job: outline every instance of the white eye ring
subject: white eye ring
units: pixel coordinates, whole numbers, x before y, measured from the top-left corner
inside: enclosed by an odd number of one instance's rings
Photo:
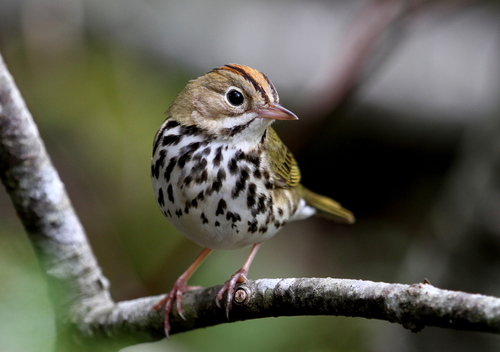
[[[236,107],[240,106],[244,103],[245,99],[244,95],[239,88],[234,87],[230,87],[226,92],[225,94],[225,98],[228,104],[234,107]]]

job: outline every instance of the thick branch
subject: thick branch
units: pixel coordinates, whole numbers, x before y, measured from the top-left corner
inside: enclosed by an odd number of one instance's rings
[[[55,309],[59,332],[68,329],[69,323],[81,319],[94,310],[114,305],[109,296],[108,281],[103,275],[91,250],[82,226],[73,208],[62,183],[47,153],[36,126],[13,80],[0,55],[0,177],[28,234],[48,281],[49,294]]]
[[[399,324],[415,332],[422,330],[426,326],[431,326],[462,330],[500,333],[500,299],[489,296],[439,289],[427,283],[408,285],[345,279],[319,278],[252,279],[238,287],[235,293],[235,303],[229,317],[232,322],[259,318],[285,316],[325,315],[355,317],[384,320]],[[87,318],[88,322],[83,330],[91,336],[122,336],[132,332],[141,332],[159,337],[163,334],[163,320],[161,310],[152,312],[151,308],[162,297],[156,296],[131,301],[121,302],[115,306],[101,311]],[[171,334],[212,326],[227,322],[224,309],[216,306],[215,297],[221,286],[214,286],[184,293],[183,306],[186,321],[180,317],[174,308],[171,319]]]

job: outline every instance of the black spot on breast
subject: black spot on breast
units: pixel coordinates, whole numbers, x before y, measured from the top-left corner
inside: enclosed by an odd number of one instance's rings
[[[206,147],[201,153],[202,155],[207,156],[211,153],[211,147]]]
[[[193,208],[197,208],[198,206],[198,202],[196,198],[191,201],[191,205]]]
[[[250,153],[248,156],[247,160],[251,163],[256,167],[259,167],[260,165],[260,158],[258,154],[256,153]]]
[[[152,176],[158,179],[159,175],[159,172],[160,168],[164,166],[165,160],[167,153],[168,152],[164,149],[162,149],[159,154],[159,157],[154,164],[154,167],[152,164],[152,168],[151,172]]]
[[[176,216],[180,218],[183,214],[181,209],[177,209],[175,213]]]
[[[247,194],[247,205],[250,209],[251,208],[256,204],[256,196],[255,198],[256,192],[256,186],[254,183],[250,183],[248,187]]]
[[[268,227],[266,226],[263,226],[259,227],[259,232],[264,234],[265,233],[268,231]]]
[[[168,183],[170,180],[170,176],[177,162],[177,158],[176,157],[172,157],[174,158],[171,158],[165,170],[164,175],[164,176]]]
[[[181,156],[179,157],[178,164],[181,168],[185,166],[185,163],[191,160],[193,154],[200,146],[200,142],[193,142],[181,148],[180,153]]]
[[[202,144],[202,142],[198,142],[193,142],[181,148],[181,153],[183,152],[192,154],[193,153],[198,149],[199,149]]]
[[[261,213],[265,213],[267,209],[266,196],[262,195],[258,197],[257,214]]]
[[[241,192],[245,189],[246,183],[250,176],[249,174],[248,167],[244,166],[246,167],[241,168],[240,172],[240,176],[238,180],[236,181],[235,186],[232,191],[232,197],[235,198],[239,196],[240,192]]]
[[[184,184],[185,186],[189,186],[189,185],[192,181],[192,175],[187,175],[189,176],[186,176],[184,180]]]
[[[238,213],[234,213],[230,211],[227,211],[226,215],[226,219],[232,221],[234,223],[238,222],[236,221],[241,221],[241,218],[239,214]]]
[[[253,195],[257,194],[256,193],[256,189],[257,187],[255,183],[251,182],[250,184],[249,182],[248,189],[248,194]]]
[[[253,196],[248,195],[247,198],[247,204],[248,208],[252,208],[256,203],[255,197]]]
[[[220,168],[217,173],[217,180],[222,182],[223,181],[226,179],[226,173],[224,169],[222,168]]]
[[[260,179],[262,177],[262,173],[261,173],[260,169],[256,168],[258,169],[255,169],[253,175],[256,179]]]
[[[238,150],[235,154],[234,157],[239,160],[245,160],[246,158],[246,154],[242,150]]]
[[[220,225],[219,221],[215,221],[214,226],[216,227],[220,227]]]
[[[185,165],[185,163],[189,161],[191,157],[192,156],[188,153],[187,153],[180,155],[178,162],[179,167],[183,168]]]
[[[170,183],[167,189],[167,192],[168,198],[170,202],[174,203],[174,199],[172,186]]]
[[[198,175],[198,177],[204,171],[206,171],[207,161],[205,158],[203,158],[192,167],[191,172],[192,175]]]
[[[184,212],[185,214],[189,214],[189,211],[191,207],[191,202],[186,202],[185,205]]]
[[[221,198],[218,204],[215,215],[217,216],[219,215],[223,215],[225,211],[227,208],[227,204],[225,200]]]
[[[253,165],[257,168],[260,166],[260,158],[258,154],[254,152],[252,152],[245,155],[245,160],[249,163]]]
[[[265,184],[266,189],[268,189],[269,190],[274,188],[274,186],[272,182],[271,183],[271,178],[269,172],[267,171],[263,171],[262,175],[266,181]]]
[[[165,205],[164,201],[164,197],[163,190],[160,186],[160,189],[158,191],[158,195],[157,199],[158,203],[160,206],[164,206]]]
[[[241,179],[244,179],[245,181],[249,179],[250,175],[249,176],[249,171],[248,167],[245,167],[241,169]]]
[[[249,226],[247,231],[251,233],[253,233],[257,232],[258,228],[258,223],[256,219],[251,220],[253,221],[248,221],[248,224]]]
[[[207,195],[211,195],[214,192],[219,192],[223,184],[223,182],[225,178],[225,172],[223,169],[223,178],[218,177],[212,184],[210,188],[207,191]],[[221,175],[222,177],[222,172]]]
[[[203,212],[202,212],[200,217],[202,221],[203,224],[207,224],[209,222],[207,218]]]
[[[205,197],[204,195],[204,191],[199,191],[201,192],[197,195],[196,199],[200,201],[203,201]]]
[[[176,127],[180,125],[180,123],[174,120],[169,120],[166,125],[165,124],[166,129],[171,129]]]
[[[192,161],[195,163],[201,162],[200,161],[202,158],[203,157],[201,152],[199,152],[193,155],[195,156],[192,157]]]
[[[222,146],[221,146],[217,148],[215,158],[213,160],[213,164],[215,167],[219,167],[222,161],[223,161]]]
[[[231,195],[233,199],[238,197],[241,192],[242,191],[244,190],[246,183],[246,179],[242,177],[240,177],[236,182]]]
[[[170,146],[170,145],[174,146],[178,144],[181,141],[182,137],[183,136],[178,135],[171,134],[167,135],[162,138],[162,143],[161,141],[162,146]]]
[[[234,156],[228,163],[228,166],[230,174],[234,175],[238,173],[238,167],[237,160]]]
[[[222,183],[219,181],[217,180],[213,182],[211,187],[207,190],[207,195],[209,195],[209,196],[215,192],[219,192],[222,186]]]
[[[199,184],[200,184],[207,181],[208,179],[208,173],[206,169],[201,173],[201,175],[196,179],[196,183]]]

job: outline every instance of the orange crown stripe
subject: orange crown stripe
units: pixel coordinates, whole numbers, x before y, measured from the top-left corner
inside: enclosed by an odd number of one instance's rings
[[[218,69],[229,71],[240,75],[250,82],[254,87],[262,96],[265,101],[268,102],[270,101],[269,97],[266,91],[271,91],[275,100],[277,100],[277,94],[275,88],[269,79],[264,74],[257,70],[244,65],[234,64],[230,64],[224,66]]]

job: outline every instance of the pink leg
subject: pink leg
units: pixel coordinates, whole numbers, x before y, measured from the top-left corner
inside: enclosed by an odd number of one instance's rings
[[[218,293],[216,297],[216,304],[220,307],[219,301],[222,300],[224,294],[227,290],[226,307],[226,316],[229,321],[229,312],[232,307],[232,303],[234,295],[234,291],[236,284],[247,280],[246,274],[247,275],[251,264],[260,247],[261,243],[257,243],[253,245],[253,246],[245,262],[241,269],[240,269],[227,280],[221,289]]]
[[[198,287],[187,286],[187,282],[188,280],[208,255],[211,253],[212,249],[206,247],[199,255],[195,260],[187,269],[176,281],[171,291],[159,302],[153,307],[154,311],[158,309],[164,305],[164,325],[166,337],[168,338],[170,328],[169,317],[174,300],[176,300],[176,305],[177,311],[182,318],[185,319],[183,314],[181,305],[182,301],[182,295],[184,292],[198,288]]]

